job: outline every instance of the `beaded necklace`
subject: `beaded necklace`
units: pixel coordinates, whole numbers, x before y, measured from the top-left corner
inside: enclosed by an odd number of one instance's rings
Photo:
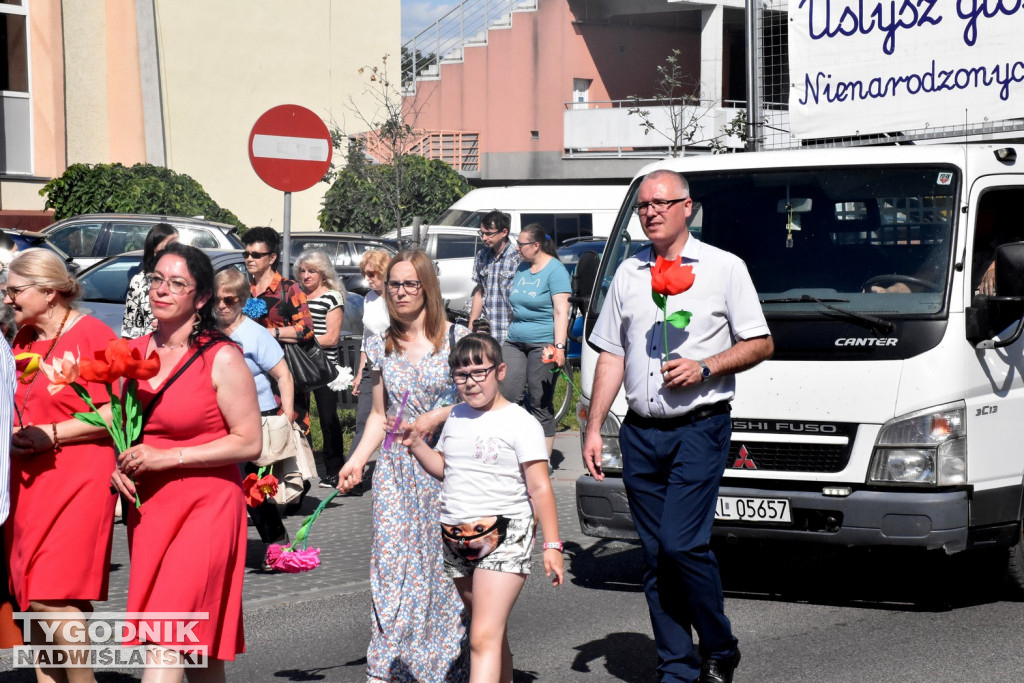
[[[69,307],[61,321],[56,333],[50,343],[45,353],[40,360],[45,362],[49,358],[61,336],[72,309]],[[37,370],[29,381],[19,378],[19,382],[28,386],[18,417],[21,423],[21,416],[24,414],[27,403],[33,387],[38,376],[43,371]]]

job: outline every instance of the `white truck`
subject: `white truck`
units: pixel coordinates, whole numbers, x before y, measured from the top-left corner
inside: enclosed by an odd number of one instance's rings
[[[672,159],[647,166],[634,179],[600,262],[586,318],[585,339],[601,310],[607,288],[633,242],[645,239],[633,207],[640,178],[658,167],[678,170],[688,179],[695,205],[691,234],[738,255],[747,263],[775,342],[775,357],[737,376],[731,449],[718,500],[714,533],[718,536],[856,546],[909,546],[955,552],[979,548],[1008,550],[1008,572],[1018,589],[1024,590],[1024,547],[1021,522],[1024,493],[1024,343],[1020,336],[1024,313],[1024,192],[1023,143],[998,142],[771,152]],[[586,475],[577,480],[577,506],[583,532],[593,536],[636,538],[622,482],[618,430],[627,408],[621,391],[602,427],[604,482]],[[598,350],[584,343],[581,364],[582,399],[577,410],[585,426]],[[995,262],[996,297],[976,294],[980,279]]]

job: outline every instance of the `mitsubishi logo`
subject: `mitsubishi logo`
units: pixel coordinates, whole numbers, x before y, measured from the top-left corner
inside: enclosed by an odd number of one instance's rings
[[[738,453],[738,457],[732,466],[733,469],[743,469],[756,470],[757,466],[751,458],[749,453],[745,445],[742,445]]]

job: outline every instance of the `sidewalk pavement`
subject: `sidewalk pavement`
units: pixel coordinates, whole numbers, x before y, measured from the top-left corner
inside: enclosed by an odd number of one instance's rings
[[[321,565],[315,570],[298,574],[266,573],[261,568],[265,547],[253,527],[249,527],[247,558],[242,601],[247,610],[361,591],[369,589],[369,567],[372,527],[372,493],[368,491],[362,496],[337,496],[327,506],[313,527],[309,539],[311,546],[320,548]],[[554,470],[552,478],[559,515],[560,532],[563,541],[572,541],[586,548],[598,540],[582,535],[576,514],[575,497],[575,480],[586,471],[582,463],[579,432],[563,432],[556,435],[552,463]],[[124,525],[116,524],[114,533],[108,601],[94,605],[97,610],[118,611],[125,610],[130,566]],[[331,491],[314,483],[305,499],[300,513],[283,519],[292,539],[304,520]]]

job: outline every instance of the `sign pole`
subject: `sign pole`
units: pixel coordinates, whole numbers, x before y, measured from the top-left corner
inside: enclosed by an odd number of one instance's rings
[[[290,234],[291,212],[291,192],[284,192],[283,241],[281,259],[282,257],[282,276],[287,279],[290,278]]]

